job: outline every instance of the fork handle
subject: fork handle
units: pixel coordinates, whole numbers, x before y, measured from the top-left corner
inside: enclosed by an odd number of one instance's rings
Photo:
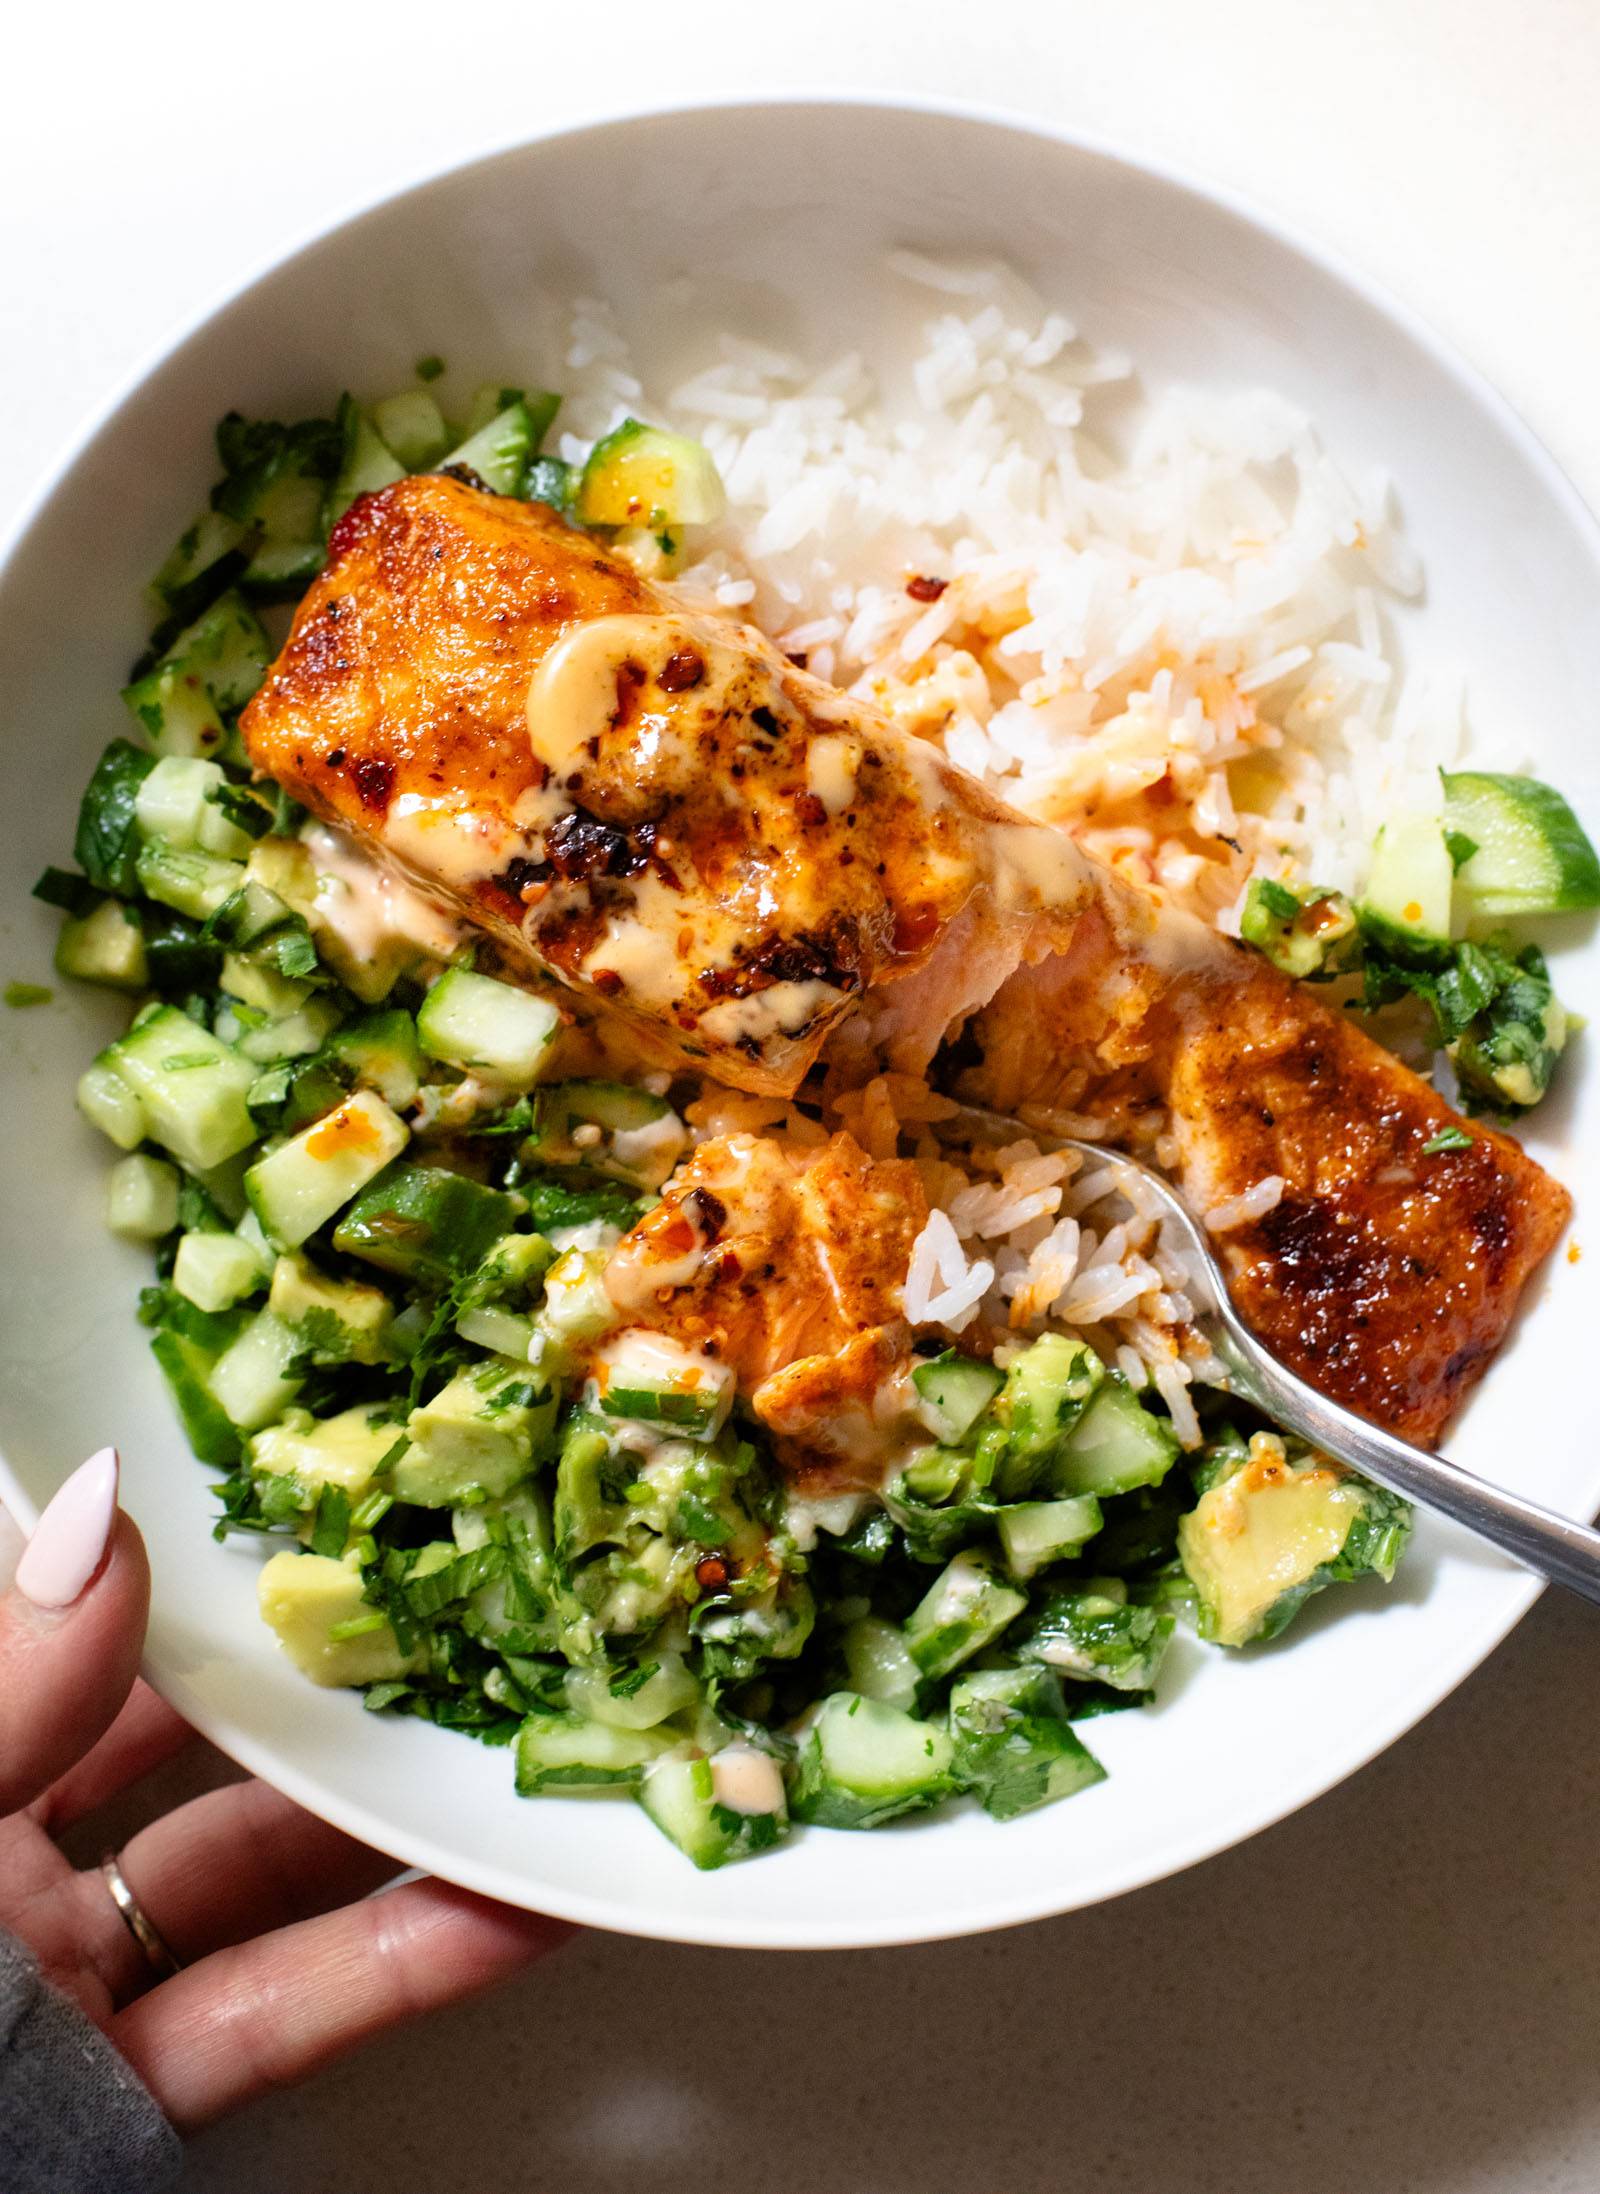
[[[1392,1435],[1323,1395],[1266,1353],[1228,1316],[1213,1320],[1212,1345],[1226,1367],[1233,1389],[1284,1427],[1388,1489],[1450,1518],[1502,1550],[1519,1564],[1593,1602],[1600,1603],[1600,1531],[1564,1517]]]

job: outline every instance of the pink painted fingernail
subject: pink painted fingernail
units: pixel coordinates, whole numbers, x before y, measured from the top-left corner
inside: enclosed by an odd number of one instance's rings
[[[107,1446],[92,1456],[63,1483],[44,1510],[16,1569],[15,1584],[20,1593],[39,1608],[60,1610],[78,1600],[103,1561],[117,1507],[119,1460],[116,1448]]]

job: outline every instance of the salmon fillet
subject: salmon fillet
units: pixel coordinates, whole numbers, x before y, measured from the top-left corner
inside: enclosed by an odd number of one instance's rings
[[[772,1135],[731,1134],[703,1141],[666,1186],[662,1201],[622,1239],[606,1268],[606,1286],[620,1312],[732,1367],[756,1417],[768,1426],[780,1466],[799,1484],[876,1485],[915,1396],[901,1375],[910,1368],[912,1335],[900,1312],[899,1289],[928,1208],[916,1165],[904,1160],[871,1160],[849,1134],[839,1133],[811,1147]]]
[[[920,1074],[934,1061],[963,1097],[1043,1124],[1091,1111],[1109,1139],[1148,1146],[1170,1132],[1178,1184],[1201,1211],[1274,1176],[1285,1184],[1276,1210],[1223,1238],[1239,1307],[1271,1346],[1327,1392],[1409,1436],[1431,1442],[1504,1335],[1525,1283],[1566,1222],[1567,1194],[1509,1139],[1477,1125],[1464,1151],[1423,1151],[1457,1116],[1429,1086],[1314,996],[1235,944],[1100,867],[1058,831],[1020,816],[868,704],[810,678],[752,630],[678,600],[549,512],[436,476],[408,479],[352,505],[242,730],[255,767],[494,938],[510,967],[564,985],[576,1008],[621,1035],[640,1064],[686,1068],[753,1092],[790,1095],[818,1065],[841,1087],[885,1067]]]

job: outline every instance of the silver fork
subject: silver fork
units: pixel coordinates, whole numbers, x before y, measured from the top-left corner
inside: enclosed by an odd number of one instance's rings
[[[1281,1426],[1386,1488],[1452,1519],[1538,1574],[1600,1604],[1600,1533],[1474,1475],[1448,1459],[1415,1447],[1332,1401],[1284,1366],[1242,1322],[1231,1302],[1224,1274],[1205,1233],[1170,1184],[1142,1162],[1100,1145],[1041,1133],[1022,1122],[975,1107],[963,1107],[955,1123],[986,1140],[1028,1138],[1044,1149],[1072,1150],[1134,1180],[1154,1198],[1180,1238],[1193,1273],[1194,1326],[1228,1373],[1229,1390],[1258,1407]]]

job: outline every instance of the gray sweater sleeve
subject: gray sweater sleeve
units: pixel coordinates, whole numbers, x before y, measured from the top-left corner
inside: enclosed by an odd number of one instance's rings
[[[98,2029],[66,1997],[44,1982],[30,1953],[12,1936],[0,1929],[0,2179],[7,2194],[155,2194],[173,2184],[182,2162],[180,2141],[147,2090]]]

